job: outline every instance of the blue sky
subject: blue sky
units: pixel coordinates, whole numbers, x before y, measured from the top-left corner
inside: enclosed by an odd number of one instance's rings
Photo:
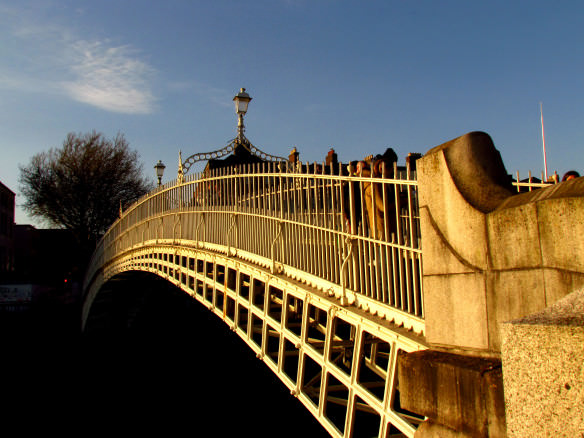
[[[296,146],[303,161],[321,161],[332,146],[344,162],[395,148],[401,163],[408,152],[422,152],[469,131],[480,130],[491,134],[509,173],[532,171],[540,176],[543,169],[540,102],[543,106],[548,172],[584,171],[584,1],[569,1],[283,0],[145,1],[0,0],[0,181],[17,193],[17,206],[23,202],[18,190],[18,164],[26,164],[34,154],[61,145],[68,132],[100,131],[110,138],[120,131],[139,153],[145,172],[154,178],[153,166],[159,158],[167,165],[164,180],[175,178],[180,149],[184,158],[194,153],[220,149],[237,134],[232,98],[244,86],[253,98],[246,119],[246,136],[264,152],[285,156]],[[17,208],[16,223],[36,223]]]

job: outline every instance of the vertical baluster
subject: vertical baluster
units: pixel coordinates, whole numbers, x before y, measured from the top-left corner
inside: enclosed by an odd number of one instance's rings
[[[264,228],[259,230],[265,236],[269,236],[269,229],[265,220],[266,212],[266,202],[265,195],[266,197],[265,176],[265,165],[259,162],[258,167],[260,175],[259,177],[260,189],[259,198],[261,209],[261,218],[262,228]],[[264,255],[266,254],[266,239],[260,239],[261,247],[261,254]]]
[[[295,167],[292,171],[292,176],[290,179],[291,210],[290,215],[290,220],[294,221],[293,229],[291,239],[292,237],[292,245],[294,249],[293,255],[293,259],[292,263],[295,268],[299,268],[299,229],[300,229],[298,213],[298,205],[297,198],[298,194],[297,185],[298,180],[296,176]]]
[[[212,238],[211,230],[212,232],[212,221],[213,221],[211,209],[212,195],[212,186],[213,182],[211,178],[212,178],[212,170],[208,170],[210,171],[206,172],[204,186],[204,207],[206,214],[206,220],[204,224],[204,235],[206,241],[210,241]]]
[[[313,273],[322,278],[323,273],[322,270],[322,252],[321,254],[322,241],[319,228],[320,226],[321,211],[320,207],[319,190],[318,188],[321,180],[317,177],[318,171],[318,163],[314,162],[312,181],[312,190],[311,190],[313,201],[313,205],[311,210],[313,215],[313,223],[314,227],[312,229],[313,236],[312,243],[312,254],[314,270]]]
[[[238,171],[237,177],[238,177],[237,185],[236,202],[238,206],[237,209],[240,212],[245,212],[247,203],[246,202],[247,197],[246,190],[246,179],[244,175],[246,174],[245,170],[245,166],[243,164],[239,166]]]
[[[246,208],[247,203],[246,186],[247,186],[245,165],[243,164],[239,166],[237,176],[238,179],[237,184],[237,191],[236,195],[237,211],[243,213],[247,211]],[[240,249],[247,250],[247,232],[242,232],[244,233],[239,233],[238,239],[240,243]],[[239,230],[246,230],[245,225],[248,216],[240,214],[238,218],[238,224]]]
[[[412,280],[413,270],[412,260],[410,248],[412,247],[412,235],[411,230],[412,226],[411,217],[409,213],[411,205],[411,193],[409,184],[405,184],[407,210],[405,218],[404,217],[406,231],[404,244],[409,249],[405,249],[403,254],[404,258],[407,305],[407,312],[411,313],[414,311],[413,282]]]
[[[344,275],[341,271],[342,262],[344,259],[341,249],[343,246],[343,242],[345,238],[342,233],[344,230],[344,215],[343,184],[345,183],[342,179],[342,164],[339,162],[338,173],[338,178],[333,181],[335,196],[333,207],[334,207],[334,224],[333,228],[336,232],[336,236],[334,240],[334,249],[333,247],[337,278],[337,283],[341,284],[341,275]]]
[[[250,175],[249,179],[250,185],[250,209],[252,214],[251,218],[250,229],[251,232],[248,234],[255,235],[256,229],[257,220],[256,211],[256,195],[257,189],[255,171],[255,166],[251,163],[248,168]],[[254,253],[255,250],[256,243],[255,239],[250,239],[250,245],[249,250]]]
[[[229,215],[227,211],[227,205],[228,195],[227,180],[226,176],[229,168],[221,168],[219,171],[219,181],[221,189],[220,196],[218,200],[219,207],[218,210],[220,220],[219,223],[217,238],[217,242],[227,247],[227,242],[228,238],[231,239],[231,235],[227,235],[230,228],[229,220]]]
[[[269,166],[267,162],[262,163],[263,183],[264,211],[264,218],[265,228],[268,232],[269,239],[266,239],[264,251],[263,255],[269,257],[270,257],[271,253],[271,247],[272,241],[275,236],[274,227],[273,221],[269,220],[271,207],[271,199],[269,173]]]
[[[210,206],[209,205],[210,215],[209,213],[210,219],[209,223],[210,231],[210,240],[213,244],[217,242],[216,235],[217,223],[220,219],[217,213],[218,209],[217,206],[218,202],[218,198],[217,194],[219,189],[218,188],[219,182],[217,178],[219,173],[219,169],[214,169],[211,173],[210,178],[211,190],[209,198]]]
[[[244,194],[242,184],[242,179],[241,175],[243,172],[243,166],[239,165],[236,169],[236,172],[234,180],[234,202],[235,210],[239,212],[243,211],[243,203],[244,203],[243,199]]]
[[[379,301],[380,297],[378,275],[379,255],[377,250],[379,245],[378,242],[381,238],[378,228],[379,224],[379,219],[377,213],[377,193],[378,185],[374,173],[373,163],[372,162],[370,175],[371,207],[369,213],[372,217],[371,219],[373,231],[372,235],[374,242],[368,241],[368,248],[369,252],[368,254],[369,274],[370,278],[369,282],[371,290],[371,297]]]
[[[363,239],[366,235],[367,221],[367,215],[365,203],[365,195],[363,181],[359,179],[359,195],[361,200],[360,213],[361,225],[357,233],[360,238],[358,241],[358,263],[359,267],[358,272],[358,277],[359,285],[357,290],[366,295],[367,295],[367,292],[364,261],[365,257],[365,251]],[[363,178],[362,169],[359,173],[359,177]]]
[[[287,173],[287,167],[285,167],[281,170],[283,170],[285,174],[282,183],[284,184],[283,191],[284,189],[284,194],[285,210],[283,207],[283,218],[287,220],[290,219],[290,181]],[[292,226],[287,221],[285,231],[285,248],[284,252],[285,258],[284,263],[293,266],[293,256],[292,258],[293,250],[293,246],[291,243],[292,239],[291,230]],[[286,163],[283,164],[286,166]]]
[[[275,162],[270,162],[271,174],[271,185],[270,189],[272,194],[272,211],[271,215],[274,226],[275,232],[275,236],[278,236],[280,232],[280,226],[279,222],[281,205],[279,195],[279,191],[277,171]],[[276,243],[274,248],[275,254],[275,259],[278,263],[282,261],[281,249],[283,236],[281,234]]]
[[[287,219],[289,222],[287,226],[288,230],[289,262],[290,266],[296,267],[296,252],[297,238],[296,240],[297,232],[297,225],[295,207],[295,192],[294,185],[293,168],[287,165],[287,175],[288,205]]]
[[[413,250],[417,241],[417,231],[414,217],[414,205],[413,186],[408,183],[408,216],[410,233],[409,238],[410,238],[409,245],[410,246],[409,261],[411,265],[411,275],[413,307],[413,312],[416,316],[420,314],[420,303],[418,297],[419,288],[417,262],[416,252]],[[406,178],[409,182],[411,179],[411,173],[410,162],[407,160],[406,167]]]
[[[249,205],[250,211],[251,213],[255,214],[255,192],[256,190],[255,185],[254,172],[253,165],[249,164],[248,163],[247,168],[249,175],[248,182],[249,180]]]
[[[317,177],[319,166],[315,161],[314,167],[314,171],[312,191],[313,201],[313,218],[315,227],[313,227],[313,257],[315,268],[314,272],[317,276],[322,278],[322,252],[321,254],[322,243],[320,227],[321,212],[319,194],[319,187],[321,180]]]
[[[257,236],[257,201],[256,197],[257,193],[257,188],[255,171],[255,167],[254,163],[249,165],[250,170],[250,174],[251,192],[250,204],[252,215],[251,232],[250,234]],[[256,241],[251,239],[250,244],[250,251],[254,252],[256,248]]]
[[[313,171],[308,180],[309,181],[308,194],[309,198],[308,207],[308,215],[309,213],[311,227],[309,228],[310,232],[309,261],[310,273],[318,275],[319,265],[317,246],[317,237],[315,225],[317,225],[316,218],[317,214],[316,209],[317,200],[315,199],[316,187],[316,177],[315,179],[317,163],[313,161]]]
[[[387,262],[388,257],[387,250],[387,243],[390,232],[389,221],[390,215],[392,214],[391,210],[392,206],[388,195],[391,185],[387,180],[386,164],[382,161],[381,166],[381,171],[384,180],[380,184],[382,197],[383,215],[383,243],[380,243],[378,247],[379,262],[377,265],[379,278],[378,284],[381,289],[381,301],[388,304],[388,276],[389,268]]]
[[[267,162],[269,163],[264,163],[264,172],[266,173],[266,177],[264,179],[266,184],[265,191],[267,195],[267,202],[266,217],[273,217],[273,212],[274,208],[273,201],[273,189],[272,182],[271,163]],[[274,221],[269,221],[272,222]]]
[[[331,262],[329,253],[330,245],[329,246],[330,236],[328,230],[328,210],[327,201],[328,195],[327,191],[329,178],[327,175],[327,168],[324,162],[322,164],[322,177],[320,181],[321,215],[321,228],[322,226],[321,234],[322,240],[321,247],[322,245],[323,262],[322,260],[324,278],[330,281],[332,272],[331,266]]]
[[[362,262],[364,278],[363,283],[364,294],[369,297],[373,297],[371,273],[372,265],[371,243],[369,239],[374,237],[375,233],[373,223],[374,219],[370,218],[370,212],[367,206],[366,199],[367,196],[372,196],[366,193],[367,184],[369,184],[369,189],[371,189],[371,181],[362,181],[363,187],[362,193],[365,200],[363,204],[364,219],[363,220],[364,227],[363,227],[362,252]],[[369,175],[368,179],[371,179],[371,175]]]
[[[297,265],[299,269],[304,270],[305,231],[305,223],[303,214],[304,212],[304,178],[303,174],[304,170],[301,165],[298,176],[296,179],[296,212],[297,222],[299,223],[298,234],[298,256]]]
[[[243,192],[243,198],[242,207],[244,212],[249,212],[249,201],[250,197],[249,193],[250,185],[248,164],[242,165],[242,172],[240,188]],[[249,217],[248,215],[242,215],[242,224],[239,228],[247,231],[242,233],[243,243],[242,241],[243,247],[246,251],[250,251],[249,244],[249,236],[247,224]]]
[[[237,212],[237,198],[236,187],[237,167],[234,166],[229,169],[229,173],[228,184],[227,184],[229,192],[228,201],[227,203],[229,211],[233,212]]]
[[[311,209],[311,201],[310,186],[311,182],[310,171],[310,164],[307,163],[306,175],[303,181],[304,183],[303,199],[304,207],[303,215],[305,224],[310,225],[312,224],[312,217],[310,213]],[[312,231],[310,226],[303,227],[305,231],[304,256],[303,265],[306,271],[312,273],[312,266],[310,262],[311,248],[311,243]]]
[[[287,245],[287,229],[288,227],[284,220],[286,213],[286,202],[285,198],[286,194],[285,187],[285,178],[282,174],[283,170],[279,162],[274,163],[276,187],[276,195],[278,206],[278,220],[279,224],[278,227],[281,227],[281,234],[279,240],[279,246],[280,256],[279,261],[283,264],[288,264],[287,259],[288,258],[287,253],[288,252]]]
[[[307,176],[305,180],[306,185],[305,192],[306,199],[305,206],[305,210],[306,222],[309,226],[306,227],[307,238],[306,241],[306,266],[309,273],[314,274],[317,270],[317,258],[315,250],[315,241],[316,239],[314,226],[315,222],[314,182],[314,161],[312,165],[308,164],[307,171]]]
[[[270,257],[270,250],[269,246],[272,242],[271,241],[273,238],[273,231],[270,226],[271,222],[266,219],[268,212],[268,190],[266,178],[266,163],[260,163],[262,177],[261,175],[262,188],[261,192],[262,198],[262,218],[264,234],[265,236],[269,236],[268,239],[263,239],[263,246],[261,254],[266,257]]]
[[[268,162],[265,165],[267,176],[266,181],[268,201],[267,221],[271,230],[271,237],[269,243],[269,253],[271,257],[272,244],[274,249],[274,254],[275,260],[278,260],[277,255],[277,242],[273,242],[277,235],[277,225],[275,219],[274,191],[273,180],[273,174],[272,163]]]
[[[354,181],[354,172],[355,170],[351,164],[349,164],[349,180],[348,184],[349,194],[349,231],[354,239],[358,232],[358,225],[357,216],[360,212],[360,208],[356,204],[356,196],[359,196],[359,202],[363,202],[358,191],[360,186],[358,182]],[[360,290],[358,280],[359,279],[358,272],[359,265],[358,256],[356,250],[357,241],[350,244],[354,249],[350,262],[352,269],[348,272],[352,274],[350,279],[353,290],[358,292]],[[348,247],[348,251],[352,250]]]
[[[219,184],[221,188],[218,202],[219,206],[218,211],[220,219],[219,223],[222,230],[222,232],[217,231],[217,242],[227,247],[228,243],[228,239],[231,239],[231,234],[228,235],[230,228],[229,218],[227,206],[228,197],[227,176],[228,168],[224,167],[219,170]]]
[[[229,167],[224,167],[219,170],[219,184],[221,188],[220,191],[220,196],[218,200],[220,210],[224,213],[227,209],[228,201],[229,197],[227,180],[227,176],[229,171]]]
[[[325,194],[326,179],[322,178],[318,178],[318,193],[319,201],[318,199],[320,214],[320,228],[319,234],[320,240],[319,245],[321,256],[321,262],[320,260],[322,277],[328,280],[329,279],[330,269],[327,268],[328,254],[327,247],[328,237],[325,228],[325,218],[326,210],[325,201],[326,192]],[[321,176],[324,176],[325,163],[321,163]]]
[[[255,189],[254,198],[255,212],[258,216],[261,212],[261,208],[260,210],[261,204],[260,200],[261,190],[261,181],[259,173],[260,170],[259,163],[252,164],[254,171],[254,179]]]
[[[328,173],[328,176],[325,182],[327,195],[325,200],[326,204],[327,218],[327,250],[329,278],[331,281],[338,284],[337,266],[336,264],[337,260],[335,252],[335,246],[337,234],[337,230],[335,228],[336,221],[335,220],[335,201],[336,197],[334,180],[335,182],[335,176],[333,167],[331,163]]]
[[[327,280],[331,281],[334,277],[334,270],[330,252],[332,233],[329,232],[330,228],[329,217],[329,204],[330,196],[332,196],[329,186],[329,182],[331,179],[326,164],[323,162],[323,177],[321,186],[322,212],[322,223],[323,231],[320,232],[323,237],[323,248],[324,262],[323,260],[324,267],[323,271]]]
[[[267,240],[269,240],[270,232],[269,227],[269,223],[265,220],[266,212],[266,192],[265,169],[265,164],[258,164],[260,175],[260,197],[259,199],[261,207],[261,224],[260,233],[263,233],[263,236],[268,236],[268,238],[260,239],[261,247],[261,254],[265,256],[267,249]]]
[[[396,235],[392,233],[391,238],[390,252],[391,256],[391,262],[390,260],[391,268],[391,300],[390,304],[397,308],[401,308],[401,302],[399,286],[399,264],[398,266],[399,251],[396,247]]]
[[[397,263],[398,277],[397,279],[400,297],[400,308],[405,311],[407,308],[407,303],[405,294],[404,255],[403,247],[404,243],[404,236],[403,225],[400,214],[401,210],[401,197],[402,185],[397,183],[395,185],[396,209],[396,221],[397,237],[396,241],[399,246],[396,252],[397,256]],[[397,175],[397,163],[394,163],[394,167],[393,171],[394,175]]]
[[[305,183],[304,174],[304,169],[301,164],[299,175],[297,179],[297,199],[298,203],[297,208],[297,220],[299,223],[299,237],[298,266],[300,270],[305,270],[304,259],[304,252],[306,247],[305,230],[304,205],[304,187]]]
[[[215,170],[210,170],[207,180],[208,187],[207,188],[208,216],[209,220],[206,221],[206,240],[213,242],[214,240],[214,224],[215,220],[214,205],[214,196],[215,188],[214,186],[216,182],[213,178],[215,174]]]
[[[307,163],[304,177],[302,181],[303,185],[302,198],[303,209],[302,213],[304,226],[303,231],[304,238],[303,245],[303,258],[302,265],[307,272],[310,272],[311,267],[309,263],[310,241],[310,227],[305,225],[310,225],[311,218],[309,213],[310,211],[310,195],[309,191],[310,181],[309,173],[311,164]]]
[[[338,189],[342,183],[339,172],[338,178],[335,174],[335,170],[333,165],[331,162],[329,173],[331,177],[329,180],[330,196],[330,202],[329,206],[330,212],[330,216],[329,229],[332,230],[330,237],[330,256],[332,271],[332,281],[337,284],[340,284],[340,279],[338,249],[338,243],[340,228],[338,225],[338,209],[341,204],[340,202]]]
[[[257,236],[257,221],[257,196],[258,188],[257,181],[256,168],[255,164],[250,164],[250,174],[251,172],[250,181],[252,186],[251,188],[252,192],[251,197],[251,207],[253,215],[253,218],[251,226],[251,234]],[[250,241],[251,252],[255,252],[257,247],[257,239]]]
[[[306,225],[311,225],[311,217],[310,212],[311,208],[310,183],[310,165],[308,162],[307,165],[305,176],[303,180],[303,186],[304,188],[302,193],[303,211],[303,220]],[[311,272],[310,256],[311,244],[311,230],[310,226],[304,226],[304,233],[303,256],[303,267],[307,272]]]

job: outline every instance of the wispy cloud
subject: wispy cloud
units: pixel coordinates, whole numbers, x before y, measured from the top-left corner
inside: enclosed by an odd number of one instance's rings
[[[137,57],[130,46],[110,46],[103,42],[78,41],[71,46],[74,61],[69,67],[76,78],[72,81],[67,81],[63,83],[64,90],[74,99],[109,111],[136,114],[153,112],[155,99],[149,87],[149,79],[155,70]]]
[[[6,44],[3,53],[3,64],[0,68],[0,88],[37,93],[48,93],[64,95],[76,101],[88,104],[112,112],[132,114],[146,114],[154,111],[156,99],[152,91],[151,82],[156,70],[142,59],[139,52],[131,46],[115,44],[110,40],[90,40],[79,38],[71,27],[47,22],[38,17],[27,15],[20,15],[17,20],[8,24],[6,19],[0,19],[0,24],[4,29],[1,35]],[[16,11],[3,9],[4,17],[10,16],[17,17]]]

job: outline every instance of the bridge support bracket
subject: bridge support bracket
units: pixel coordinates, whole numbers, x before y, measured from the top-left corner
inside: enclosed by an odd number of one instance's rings
[[[275,237],[272,242],[271,247],[271,274],[279,274],[283,272],[283,268],[281,264],[275,262],[275,246],[277,242],[281,237],[283,233],[284,226],[284,222],[279,221],[278,224],[278,231]]]
[[[235,229],[236,234],[238,231],[238,223],[237,219],[239,215],[235,213],[231,215],[231,224],[226,234],[227,244],[227,254],[229,257],[238,255],[237,254],[237,249],[233,250],[236,252],[232,255],[231,234],[232,230]],[[237,247],[237,242],[236,244],[236,249]]]
[[[196,242],[196,246],[199,248],[203,246],[201,243],[202,239],[199,237],[201,225],[205,224],[205,213],[203,212],[199,215],[201,216],[199,221],[195,230]]]
[[[349,302],[346,291],[346,274],[347,270],[348,262],[351,257],[353,253],[356,242],[354,238],[348,236],[345,241],[346,246],[348,246],[348,252],[341,266],[341,293],[340,302],[341,306],[345,307],[349,305]]]

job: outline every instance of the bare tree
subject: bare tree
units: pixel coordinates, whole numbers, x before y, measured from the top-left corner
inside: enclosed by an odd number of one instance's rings
[[[71,230],[82,248],[87,251],[92,251],[96,242],[118,216],[120,207],[128,205],[152,189],[152,184],[142,177],[142,167],[138,162],[138,153],[131,150],[122,133],[111,140],[94,131],[86,134],[68,134],[61,149],[54,149],[34,155],[27,166],[20,166],[20,187],[25,199],[23,206],[32,216],[40,218],[51,226]]]

